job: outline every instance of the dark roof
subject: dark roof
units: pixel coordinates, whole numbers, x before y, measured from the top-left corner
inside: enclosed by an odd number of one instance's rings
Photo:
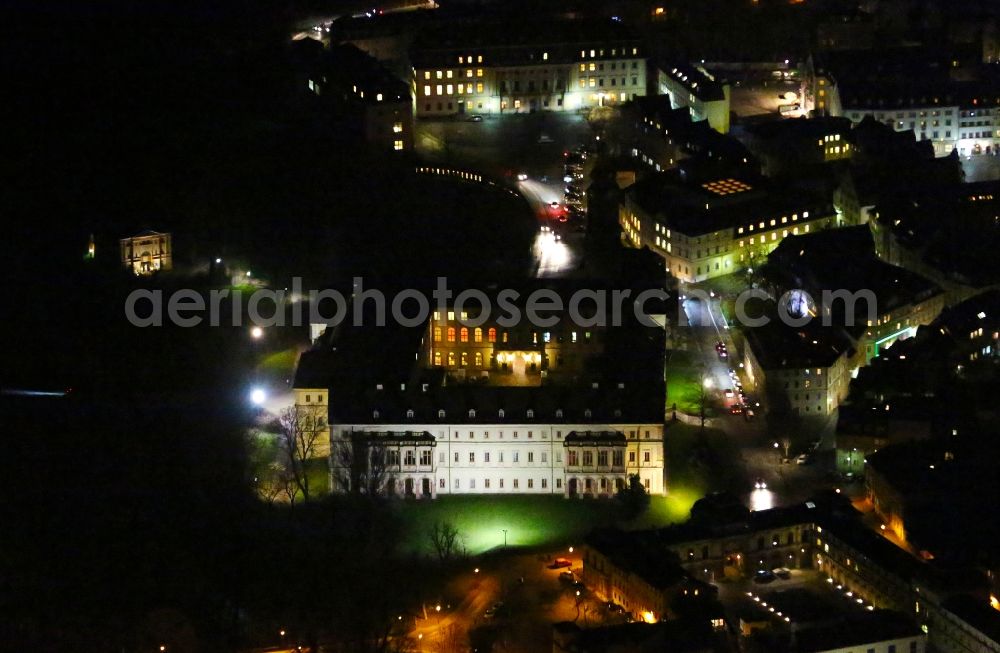
[[[966,595],[957,595],[944,601],[943,607],[976,629],[994,642],[1000,643],[1000,613],[985,602]]]
[[[768,256],[768,271],[775,280],[782,281],[794,288],[803,288],[812,293],[814,301],[821,302],[821,291],[872,291],[876,297],[878,314],[886,314],[903,305],[923,301],[943,291],[938,285],[915,272],[883,262],[876,256],[870,228],[866,225],[825,230],[787,237]],[[858,315],[856,319],[863,320],[864,315]],[[850,261],[850,265],[844,265],[844,261]]]
[[[736,227],[754,219],[809,211],[812,218],[828,214],[832,209],[827,202],[771,189],[764,180],[751,176],[736,177],[711,176],[712,165],[700,170],[689,159],[680,170],[672,170],[650,176],[629,187],[626,192],[630,198],[648,214],[658,216],[672,229],[689,236],[699,235]],[[744,189],[728,195],[719,195],[704,187],[704,183],[735,181],[735,187]]]
[[[852,647],[863,647],[864,645],[907,637],[922,637],[922,632],[908,615],[887,610],[877,610],[854,615],[832,624],[798,630],[796,634],[796,646],[792,649],[798,653],[807,653]]]
[[[829,134],[842,134],[846,136],[851,130],[852,124],[849,119],[841,117],[821,117],[809,118],[802,117],[790,119],[770,120],[750,125],[747,130],[752,137],[765,141],[785,142],[802,139],[815,140]]]
[[[666,590],[686,580],[692,580],[675,557],[665,556],[653,531],[625,532],[617,529],[601,529],[593,532],[584,539],[586,544],[606,557],[618,568],[638,576],[651,586],[659,590]]]
[[[764,370],[816,368],[830,367],[842,355],[852,353],[853,342],[843,328],[834,326],[823,327],[819,320],[812,320],[802,327],[793,327],[784,324],[773,315],[768,324],[763,326],[744,329],[747,344]]]
[[[1000,231],[996,224],[996,217],[1000,212],[1000,181],[987,181],[926,190],[912,188],[909,195],[887,199],[876,206],[877,218],[882,226],[890,230],[901,244],[917,253],[925,263],[957,281],[976,286],[986,286],[1000,281],[1000,261],[994,253],[1000,248]],[[970,247],[969,242],[974,242],[976,246]]]
[[[572,638],[565,650],[577,653],[611,653],[625,650],[640,653],[669,651],[673,653],[689,653],[714,650],[714,636],[708,624],[678,620],[674,621],[663,621],[653,624],[635,623],[584,629],[571,622],[560,622],[553,625],[554,630],[562,636]]]
[[[639,47],[635,35],[621,23],[607,19],[560,19],[512,21],[505,19],[473,21],[462,25],[446,24],[422,32],[414,43],[410,55],[414,68],[461,66],[458,62],[458,55],[483,56],[483,62],[475,64],[484,67],[502,65],[541,65],[581,61],[580,50],[601,49],[606,55],[593,58],[598,60],[612,58],[611,50],[615,49],[615,57],[632,56],[631,49]]]

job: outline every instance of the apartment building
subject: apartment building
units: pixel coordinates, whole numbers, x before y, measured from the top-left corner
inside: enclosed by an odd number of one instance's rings
[[[417,117],[475,114],[503,114],[542,111],[571,111],[626,102],[647,93],[646,57],[637,39],[614,21],[561,20],[541,25],[510,26],[481,22],[429,30],[422,35],[411,51],[413,93]]]
[[[769,188],[765,181],[746,175],[729,175],[725,169],[691,160],[679,169],[649,177],[627,188],[619,208],[619,222],[628,243],[635,247],[647,247],[662,257],[669,272],[681,281],[696,282],[750,268],[763,262],[768,254],[787,236],[837,226],[836,216],[831,204],[826,200],[792,194]]]

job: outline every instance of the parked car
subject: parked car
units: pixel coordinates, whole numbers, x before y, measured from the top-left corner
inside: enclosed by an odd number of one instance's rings
[[[484,118],[480,115],[472,115],[466,120],[469,122],[482,122]]]
[[[773,582],[776,578],[776,576],[773,571],[767,570],[758,570],[755,574],[753,578],[753,582],[759,584],[765,584]]]
[[[730,414],[735,415],[739,415],[743,414],[743,406],[740,404],[733,404],[730,408]]]
[[[557,569],[564,568],[572,566],[572,562],[565,558],[556,558],[549,566],[550,569]]]
[[[726,399],[733,399],[735,396],[734,392],[732,388],[726,388],[724,391],[724,395]]]
[[[754,484],[754,488],[760,490],[766,489],[767,485],[765,481],[760,477],[756,477]]]
[[[560,573],[559,576],[559,580],[566,582],[571,583],[575,582],[575,574],[571,571],[567,570]]]
[[[808,465],[812,463],[812,457],[807,453],[801,453],[796,459],[796,465]]]
[[[789,579],[791,576],[791,572],[788,568],[781,567],[771,570],[778,578],[785,580]]]

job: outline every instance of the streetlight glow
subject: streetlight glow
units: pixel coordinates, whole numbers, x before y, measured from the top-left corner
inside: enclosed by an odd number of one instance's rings
[[[250,394],[250,399],[253,404],[259,406],[265,402],[267,398],[267,394],[265,390],[261,388],[257,387],[252,390]]]
[[[260,339],[263,335],[263,329],[258,326],[254,326],[251,330],[251,334],[252,338],[256,339]]]

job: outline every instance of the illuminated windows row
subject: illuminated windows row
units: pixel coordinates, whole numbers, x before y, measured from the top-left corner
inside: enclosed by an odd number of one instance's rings
[[[452,70],[438,70],[433,73],[435,79],[454,79],[456,71]],[[476,69],[465,69],[465,78],[471,78],[475,77],[482,78],[484,75],[484,71],[481,67]],[[432,71],[426,70],[423,75],[425,80],[430,80],[432,77]]]
[[[606,49],[592,49],[588,50],[580,50],[580,58],[587,58],[589,51],[589,58],[604,57],[606,53]],[[619,48],[613,48],[609,51],[611,56],[619,56]],[[625,56],[629,53],[627,48],[621,48],[620,51],[621,56]],[[631,47],[631,55],[637,55],[639,50],[635,47]]]
[[[439,95],[470,95],[474,93],[482,94],[484,91],[484,84],[480,82],[473,85],[472,83],[466,84],[459,84],[456,86],[451,84],[443,85],[439,84],[434,87],[430,85],[424,85],[424,96]]]
[[[764,229],[768,223],[772,228],[778,224],[777,218],[773,218],[768,222],[763,221],[759,222],[756,228],[760,229]],[[786,224],[789,220],[787,216],[783,216],[780,220],[780,224]],[[790,217],[792,222],[796,222],[799,218],[798,214],[794,214]],[[754,224],[750,224],[747,229],[752,232],[756,229]],[[802,214],[802,219],[807,219],[809,216],[809,212],[807,211]],[[744,227],[738,227],[738,234],[743,234],[745,230]]]

